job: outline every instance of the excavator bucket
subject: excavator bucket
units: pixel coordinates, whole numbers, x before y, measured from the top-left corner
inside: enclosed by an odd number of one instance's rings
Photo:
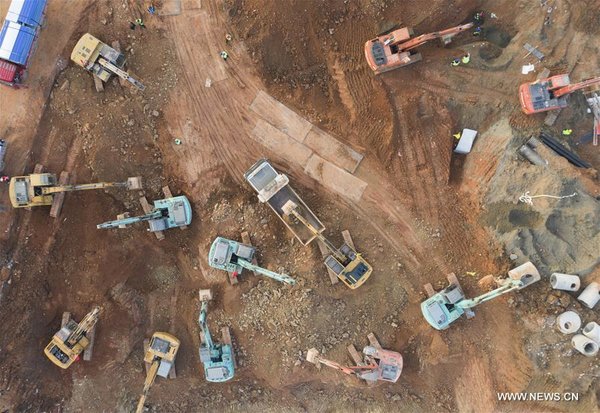
[[[201,302],[209,301],[212,300],[212,293],[210,289],[203,289],[199,290],[199,298]]]
[[[142,177],[138,176],[139,177],[129,177],[127,181],[127,189],[130,190],[138,190],[142,189]]]
[[[522,289],[540,280],[541,278],[539,272],[532,262],[527,262],[509,271],[508,272],[509,278],[513,280],[519,280],[524,284],[517,289]]]
[[[317,365],[321,364],[320,363],[318,350],[316,348],[312,348],[307,351],[306,360],[311,363]]]

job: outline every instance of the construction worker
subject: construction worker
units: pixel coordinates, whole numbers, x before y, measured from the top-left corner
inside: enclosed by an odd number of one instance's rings
[[[468,64],[470,61],[470,53],[465,54],[462,58],[462,63],[464,64]]]
[[[139,18],[135,20],[135,24],[140,27],[145,28],[145,25],[142,19],[140,18]]]
[[[480,36],[482,32],[482,28],[481,27],[477,27],[474,29],[473,36]]]
[[[228,58],[228,53],[225,51],[221,51],[220,53],[220,57],[224,60],[226,61]]]
[[[135,30],[136,26],[137,25],[133,22],[129,21],[129,26],[131,30]]]
[[[10,177],[6,175],[4,175],[0,177],[0,182],[8,182],[10,179]]]
[[[476,22],[478,24],[482,24],[484,19],[484,12],[482,11],[475,13],[474,18],[474,22]]]
[[[225,38],[227,44],[231,42],[232,40],[232,35],[228,33],[226,33]]]
[[[452,60],[451,65],[452,66],[459,66],[461,60],[457,58],[456,58]]]
[[[461,133],[459,132],[454,134],[453,133],[453,137],[458,140],[461,138]]]
[[[564,136],[568,136],[572,134],[572,129],[563,129],[562,131],[562,135]]]
[[[148,12],[152,15],[154,15],[156,11],[155,6],[153,4],[150,4],[149,8],[148,6]]]

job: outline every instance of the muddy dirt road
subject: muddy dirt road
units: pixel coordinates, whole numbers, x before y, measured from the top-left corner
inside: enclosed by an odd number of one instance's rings
[[[444,2],[329,1],[326,7],[308,2],[187,0],[155,2],[159,15],[150,16],[139,2],[102,0],[97,2],[52,2],[30,71],[27,90],[0,89],[0,132],[9,142],[8,174],[28,174],[38,162],[54,173],[69,170],[73,182],[94,182],[143,175],[145,197],[159,200],[163,185],[191,199],[194,221],[186,231],[170,230],[160,242],[141,225],[126,229],[98,230],[94,226],[125,211],[141,213],[137,192],[113,190],[68,194],[60,218],[53,220],[46,209],[12,210],[6,202],[1,215],[0,366],[0,411],[132,411],[144,382],[142,340],[158,330],[172,332],[182,341],[175,380],[157,380],[146,402],[151,412],[232,410],[237,411],[390,411],[592,411],[598,408],[598,363],[574,353],[567,338],[554,331],[553,319],[563,308],[575,308],[590,322],[594,315],[568,294],[554,295],[547,281],[552,271],[582,273],[586,281],[600,278],[593,254],[600,228],[585,229],[588,222],[598,222],[598,182],[595,170],[579,171],[549,153],[552,177],[520,161],[514,150],[544,122],[519,113],[516,89],[522,80],[523,43],[542,44],[549,69],[571,68],[573,77],[590,75],[597,66],[583,57],[599,54],[592,15],[600,16],[600,9],[557,0],[550,25],[543,25],[547,10],[525,1]],[[330,282],[315,244],[303,248],[267,206],[260,203],[242,175],[260,157],[269,158],[327,227],[326,234],[337,244],[342,242],[341,230],[349,229],[358,249],[375,268],[370,280],[356,292]],[[504,275],[508,269],[531,259],[542,271],[544,280],[526,290],[479,307],[475,318],[458,322],[444,333],[430,329],[419,309],[425,282],[442,289],[447,272],[456,272],[469,296],[486,291],[477,282],[487,274]],[[420,34],[469,20],[477,6],[496,14],[479,38],[466,33],[446,48],[434,43],[422,47],[423,62],[376,77],[365,64],[362,47],[366,39],[397,24],[410,25]],[[369,387],[334,371],[317,369],[304,360],[307,348],[315,347],[332,359],[347,362],[346,345],[365,346],[367,333],[374,332],[384,347],[402,352],[405,365],[399,382]],[[90,75],[67,61],[75,42],[87,31],[108,43],[119,39],[130,69],[147,87],[143,94],[112,80],[97,94]],[[198,288],[212,288],[215,299],[209,310],[210,329],[231,326],[239,367],[234,380],[224,384],[207,384],[198,357]],[[234,287],[205,261],[215,235],[236,239],[246,230],[259,250],[259,262],[271,270],[284,270],[299,280],[293,288],[245,273]],[[58,328],[64,310],[80,318],[95,305],[102,306],[93,359],[61,372],[43,356],[43,347]],[[579,205],[539,203],[539,219],[511,222],[521,190],[567,191],[574,185],[582,194]],[[499,403],[496,392],[579,392],[580,402]],[[472,153],[462,160],[452,156],[452,134],[467,126],[481,133]],[[570,125],[579,137],[592,125],[589,116],[572,125],[574,107],[560,114],[553,132]],[[320,157],[352,191],[338,191],[328,176],[306,166]],[[340,149],[364,156],[356,169],[348,173],[331,152]],[[597,169],[597,151],[569,142]],[[449,61],[470,51],[472,63],[451,69]],[[147,29],[130,30],[129,22],[143,15]],[[265,98],[276,109],[260,112],[256,101]],[[534,240],[553,242],[549,254]],[[557,238],[572,246],[565,251]]]

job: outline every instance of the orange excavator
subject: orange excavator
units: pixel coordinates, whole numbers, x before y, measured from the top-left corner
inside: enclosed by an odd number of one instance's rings
[[[377,74],[385,72],[414,63],[423,59],[414,49],[431,40],[440,38],[444,44],[450,43],[453,37],[457,34],[473,27],[475,23],[471,22],[466,24],[461,25],[444,30],[436,32],[425,34],[415,37],[413,29],[408,27],[401,28],[367,41],[364,48],[366,60],[371,69]]]
[[[571,84],[570,79],[568,74],[563,74],[544,79],[537,80],[536,82],[522,84],[519,88],[519,97],[522,110],[526,114],[531,114],[566,108],[568,95],[579,90],[590,88],[595,85],[600,86],[600,77],[592,78],[576,83]]]

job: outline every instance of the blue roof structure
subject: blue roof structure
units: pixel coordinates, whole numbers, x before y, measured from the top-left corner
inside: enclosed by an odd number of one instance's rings
[[[36,30],[27,26],[5,20],[5,21],[0,32],[0,58],[19,65],[25,66],[32,47],[36,37]]]
[[[32,28],[40,28],[43,22],[44,12],[48,0],[12,0],[7,13],[6,20],[28,26]]]

